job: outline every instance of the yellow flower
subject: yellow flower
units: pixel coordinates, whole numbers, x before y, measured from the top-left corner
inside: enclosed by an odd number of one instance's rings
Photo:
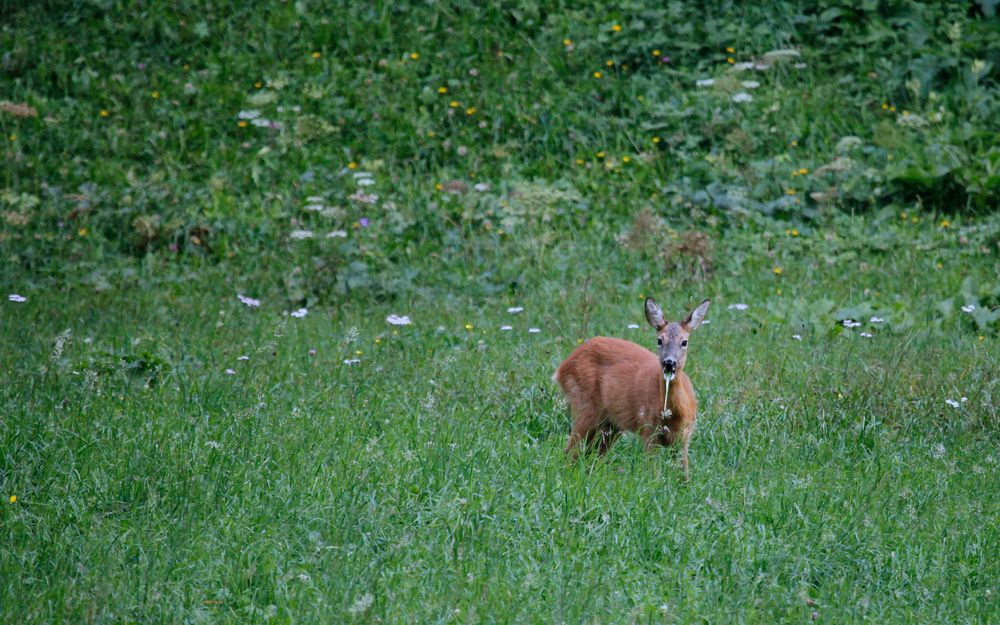
[[[732,57],[728,57],[726,60],[728,64],[735,64],[735,59]]]
[[[936,264],[936,268],[940,270],[941,269],[943,268],[943,264],[941,262],[937,262]]]
[[[89,231],[85,228],[80,228],[78,231],[78,236],[83,237],[87,236],[88,232]]]
[[[564,46],[568,46],[572,45],[572,41],[568,38],[562,40],[562,42]]]
[[[596,71],[592,74],[595,79],[599,79],[602,77],[602,73],[600,71]]]
[[[477,110],[475,107],[470,107],[466,109],[466,114],[467,116],[471,116],[475,114]]]
[[[448,93],[448,88],[444,86],[442,86],[438,88],[438,93],[440,94],[444,94]]]
[[[790,144],[793,147],[797,147],[798,145],[798,144],[797,140],[792,140]]]
[[[575,161],[577,165],[584,165],[585,162],[584,159],[579,159],[579,158]]]
[[[904,211],[900,214],[900,218],[905,221],[908,217],[908,213]]]
[[[661,51],[657,49],[652,51],[652,55],[655,56],[660,56],[661,52]]]
[[[248,122],[244,120],[240,120],[239,122],[238,120],[238,126],[241,128],[243,128],[247,126],[248,124]]]
[[[102,109],[99,114],[100,114],[101,117],[107,117],[109,116],[109,112],[108,110],[104,110]]]
[[[896,112],[896,108],[894,106],[890,106],[889,109],[890,112]]]
[[[799,231],[796,229],[792,229],[791,234],[794,238],[795,237],[799,236]]]
[[[881,107],[883,111],[884,110],[888,110],[889,106],[888,103],[882,103]]]
[[[381,342],[381,337],[377,337],[379,336],[375,337],[375,343],[378,344]]]
[[[913,216],[910,221],[915,224],[919,222],[919,218],[917,216]]]
[[[809,170],[805,168],[802,168],[798,170],[798,174],[801,175],[807,175],[809,172]]]
[[[151,93],[151,97],[155,99],[158,99],[160,95],[158,91],[154,91]]]
[[[940,222],[940,227],[943,228],[949,228],[950,226],[950,222],[946,219],[945,219]]]
[[[655,144],[657,144],[661,142],[661,138],[659,136],[655,136],[652,138],[652,142]]]
[[[903,112],[902,110],[902,116],[904,117],[908,117],[910,114],[908,110],[904,110]]]
[[[361,350],[356,350],[355,353],[356,356],[360,356],[363,355],[363,351]]]
[[[733,54],[735,51],[736,50],[732,47],[727,47],[726,50],[727,53]]]
[[[452,108],[456,108],[460,106],[460,102],[454,100],[450,102],[449,105]]]
[[[357,163],[353,161],[352,161],[347,164],[348,169],[352,170],[357,168]]]
[[[603,151],[599,151],[596,153],[596,157],[601,159],[605,158],[605,152]]]
[[[609,67],[613,67],[614,65],[614,61],[612,60],[607,60],[606,62],[606,66]]]
[[[465,325],[465,329],[468,330],[473,330],[473,325],[469,323],[466,323]]]
[[[9,136],[9,140],[13,142],[14,140],[15,142],[17,138],[16,134],[12,134]]]
[[[773,269],[774,274],[777,275],[781,275],[783,272],[783,268],[779,266],[775,266]]]
[[[16,495],[12,495],[9,497],[9,501],[11,504],[16,503],[17,499],[17,497]]]
[[[321,54],[321,53],[317,51],[312,53],[312,58],[316,59],[320,58]]]
[[[787,195],[792,196],[796,194],[796,190],[792,188],[789,188],[785,191]]]
[[[979,335],[978,338],[979,341],[984,341],[985,338],[984,335]]]
[[[798,170],[794,170],[791,172],[791,176],[794,177],[800,175]]]
[[[419,53],[415,52],[411,52],[409,56],[412,60],[418,60],[420,56]]]
[[[631,159],[630,158],[628,155],[622,157],[622,161],[625,163],[629,163]]]
[[[622,28],[619,24],[615,24],[611,27],[614,32],[619,32],[623,29]]]
[[[183,70],[185,71],[189,71],[190,69],[190,65],[188,64],[184,64],[183,66]]]
[[[779,288],[777,289],[776,290],[776,295],[780,295],[782,294],[782,290]]]
[[[432,130],[428,130],[430,131],[427,131],[427,136],[428,138],[432,138],[436,136],[436,132]]]
[[[254,83],[254,87],[258,89],[262,88],[263,85],[262,82],[258,81]]]
[[[437,183],[435,184],[435,188],[438,192],[439,191],[443,190],[443,184],[441,183]]]

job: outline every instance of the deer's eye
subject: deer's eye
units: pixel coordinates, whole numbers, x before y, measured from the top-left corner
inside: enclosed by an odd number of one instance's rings
[[[688,341],[686,340],[682,340],[681,345],[682,348],[686,348],[688,344]]]
[[[663,344],[663,339],[659,337],[657,339],[657,344],[660,346],[664,345]]]

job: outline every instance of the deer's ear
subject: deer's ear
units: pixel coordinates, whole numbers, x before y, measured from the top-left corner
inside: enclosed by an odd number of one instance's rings
[[[651,297],[647,297],[645,304],[645,316],[648,323],[656,330],[660,330],[665,324],[662,310]]]
[[[705,317],[710,304],[710,300],[706,299],[693,310],[684,321],[683,324],[689,331],[693,330],[699,326]]]

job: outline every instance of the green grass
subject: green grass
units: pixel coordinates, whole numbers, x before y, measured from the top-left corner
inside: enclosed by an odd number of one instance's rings
[[[33,106],[35,117],[0,111],[7,165],[0,176],[0,623],[539,623],[996,623],[1000,561],[1000,260],[996,19],[967,14],[968,3],[680,3],[505,3],[481,10],[463,2],[324,5],[308,2],[232,5],[83,2],[0,6],[0,99]],[[693,333],[687,368],[700,399],[689,483],[682,482],[673,449],[645,455],[634,436],[623,437],[607,457],[568,462],[562,452],[571,418],[550,374],[580,341],[599,333],[654,344],[641,312],[647,294],[675,318],[710,296],[709,322]],[[802,55],[744,75],[729,66],[792,47]],[[237,113],[253,108],[282,128],[239,127]],[[732,102],[742,80],[760,81],[751,102]],[[389,314],[409,315],[412,325],[389,325]]]

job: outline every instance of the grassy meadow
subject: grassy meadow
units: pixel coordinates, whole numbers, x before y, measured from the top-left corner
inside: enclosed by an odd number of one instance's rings
[[[1000,23],[991,2],[620,2],[377,3],[99,1],[16,3],[0,2],[0,498],[0,623],[994,623],[1000,621],[1000,114]],[[583,339],[600,334],[656,346],[641,310],[649,294],[676,320],[710,297],[709,322],[693,332],[687,369],[700,400],[689,482],[682,482],[673,449],[645,455],[635,436],[624,436],[606,457],[568,462],[562,452],[571,419],[551,372]]]

